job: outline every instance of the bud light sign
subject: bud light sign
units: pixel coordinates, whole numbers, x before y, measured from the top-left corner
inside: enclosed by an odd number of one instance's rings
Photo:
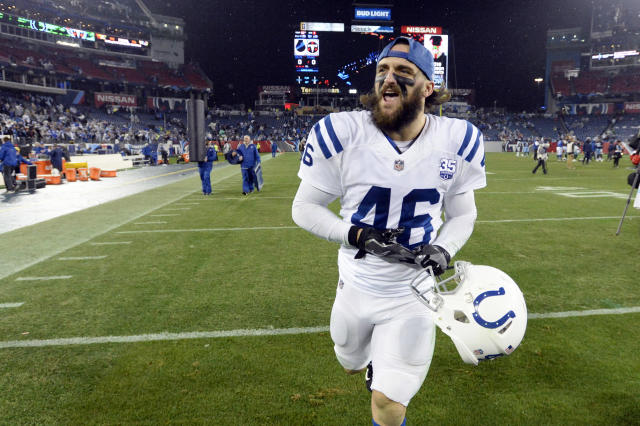
[[[385,8],[355,8],[355,20],[364,20],[387,21],[391,21],[391,9]]]

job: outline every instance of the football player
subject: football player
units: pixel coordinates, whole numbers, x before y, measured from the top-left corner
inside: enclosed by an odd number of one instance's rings
[[[430,365],[435,343],[435,325],[430,313],[411,293],[410,283],[425,267],[437,276],[443,273],[451,259],[470,237],[476,217],[474,190],[486,186],[483,138],[479,130],[468,122],[424,113],[427,109],[446,102],[450,96],[447,90],[434,90],[434,59],[424,46],[410,38],[399,37],[386,46],[378,57],[374,86],[371,92],[360,98],[367,111],[333,113],[316,123],[308,136],[298,175],[301,180],[292,208],[293,219],[301,227],[318,236],[341,244],[338,256],[339,279],[329,328],[337,359],[349,374],[367,370],[367,384],[372,392],[371,408],[374,425],[404,425],[406,408],[423,383]],[[341,203],[340,218],[327,208],[338,197]]]

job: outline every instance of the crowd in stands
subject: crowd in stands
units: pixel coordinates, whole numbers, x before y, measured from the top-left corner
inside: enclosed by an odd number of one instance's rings
[[[110,152],[140,153],[146,144],[162,147],[172,154],[184,153],[187,142],[186,113],[182,112],[166,114],[139,111],[134,113],[112,107],[99,109],[84,106],[59,104],[53,96],[20,92],[8,92],[0,92],[0,134],[11,135],[14,142],[20,145],[68,145],[70,153],[103,152],[106,144]],[[572,137],[581,142],[589,139],[604,142],[618,140],[625,141],[640,131],[640,115],[602,116],[598,115],[580,116],[569,116],[525,113],[515,114],[491,110],[466,111],[457,117],[469,120],[483,132],[485,141],[502,141],[505,150],[514,150],[518,146],[529,145],[539,140],[555,143]],[[213,109],[207,115],[206,138],[221,145],[226,141],[237,141],[247,134],[252,140],[276,142],[283,150],[295,151],[322,115],[300,115],[292,110],[269,113],[245,111],[228,111]]]
[[[114,152],[129,150],[131,146],[141,146],[152,143],[172,144],[184,148],[186,141],[184,121],[180,120],[169,120],[165,127],[155,124],[141,123],[138,115],[128,122],[121,116],[99,112],[86,107],[66,106],[56,103],[53,97],[26,93],[19,96],[6,93],[0,93],[0,134],[11,135],[14,142],[21,146],[64,145],[73,153],[86,153],[98,151],[105,145],[109,145]]]
[[[320,117],[315,115],[298,115],[294,112],[288,111],[260,115],[250,112],[243,114],[233,115],[220,111],[208,114],[208,135],[210,140],[241,140],[244,135],[248,135],[254,140],[265,140],[288,143],[295,148],[301,140],[307,136],[311,128]]]

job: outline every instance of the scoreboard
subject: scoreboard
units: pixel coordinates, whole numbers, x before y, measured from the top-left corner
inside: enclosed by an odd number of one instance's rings
[[[295,33],[293,50],[295,62],[296,72],[305,74],[308,73],[319,73],[320,42],[317,32],[297,31]]]
[[[360,91],[368,90],[370,83],[367,73],[362,72],[365,68],[374,65],[378,54],[389,41],[400,35],[407,35],[425,46],[433,54],[435,68],[433,79],[436,89],[446,88],[448,84],[449,35],[443,33],[442,27],[430,26],[393,26],[391,21],[383,22],[381,17],[390,18],[390,9],[364,8],[358,15],[363,21],[352,21],[351,33],[341,31],[344,27],[337,24],[323,23],[301,23],[301,31],[295,31],[293,39],[293,53],[295,65],[295,81],[298,86],[320,85],[336,87],[340,85],[344,90],[357,87]],[[371,16],[377,19],[367,22],[365,17]],[[320,65],[321,46],[322,48],[322,65]],[[322,32],[322,43],[319,35]],[[310,31],[311,27],[318,31]]]

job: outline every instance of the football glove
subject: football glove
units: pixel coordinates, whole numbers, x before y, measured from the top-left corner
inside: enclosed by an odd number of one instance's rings
[[[434,274],[438,276],[444,273],[450,261],[450,256],[448,252],[440,246],[434,245],[424,245],[415,249],[415,263],[425,268],[431,267]]]
[[[369,227],[363,228],[351,226],[348,236],[349,244],[360,249],[354,258],[359,259],[363,257],[368,253],[380,257],[389,262],[394,263],[404,263],[415,264],[415,254],[400,244],[396,240],[397,236],[403,232],[403,229],[385,230],[381,230]]]

